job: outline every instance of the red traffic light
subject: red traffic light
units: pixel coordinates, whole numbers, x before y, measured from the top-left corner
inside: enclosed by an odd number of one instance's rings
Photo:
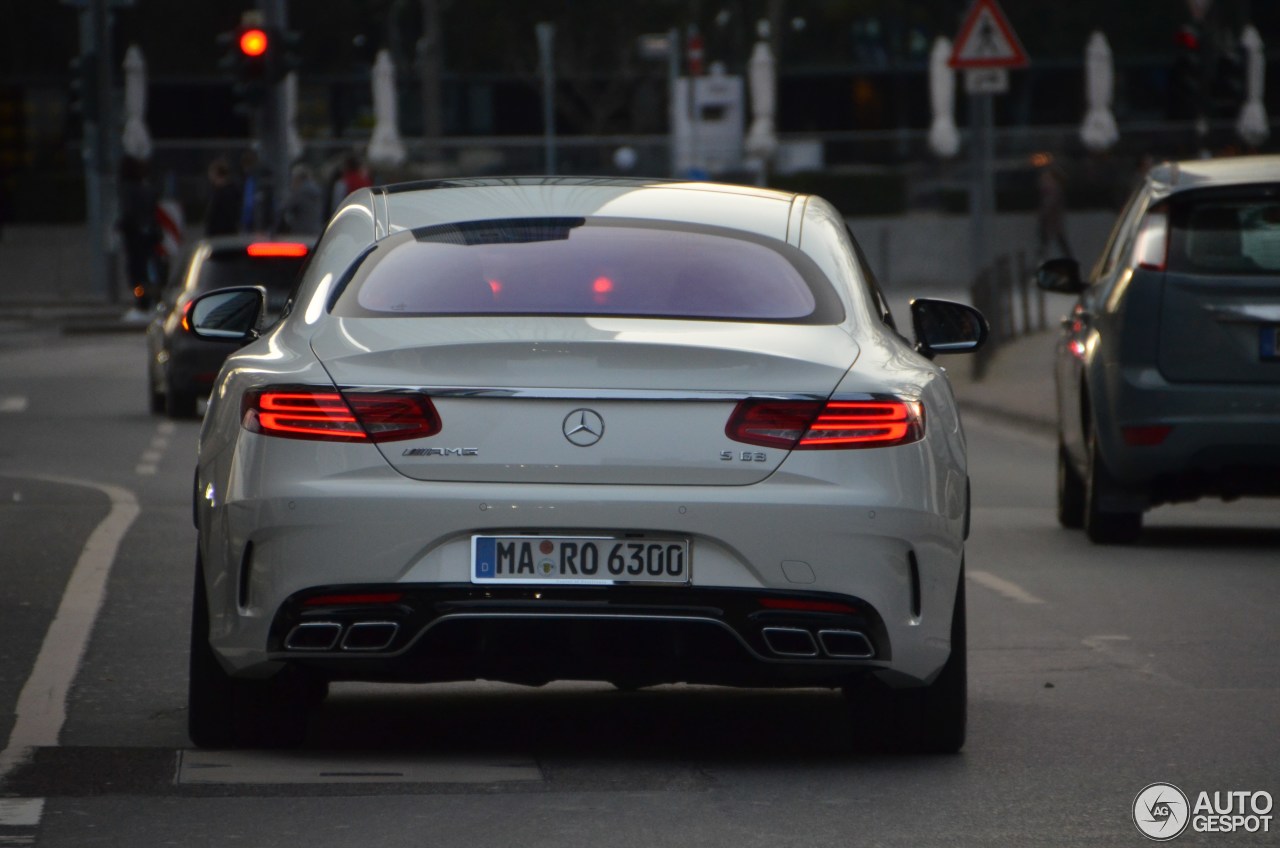
[[[266,53],[269,45],[269,39],[267,34],[263,29],[251,28],[240,31],[238,43],[241,53],[248,57],[260,57]]]

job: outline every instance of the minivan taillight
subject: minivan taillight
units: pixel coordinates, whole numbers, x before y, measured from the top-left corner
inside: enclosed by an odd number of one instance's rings
[[[747,399],[737,405],[726,427],[726,435],[737,442],[786,449],[851,449],[905,445],[924,437],[924,413],[922,404],[917,401],[879,398],[867,400],[798,401]]]
[[[1155,209],[1147,213],[1142,222],[1134,244],[1133,260],[1138,267],[1149,270],[1165,271],[1167,263],[1169,218],[1166,209]]]
[[[256,390],[246,394],[242,406],[242,425],[251,432],[287,438],[356,442],[382,442],[427,437],[440,432],[442,425],[439,416],[429,398],[415,393],[338,391],[287,387]]]

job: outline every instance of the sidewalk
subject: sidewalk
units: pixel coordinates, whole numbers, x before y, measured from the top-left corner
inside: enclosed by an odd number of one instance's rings
[[[973,358],[960,356],[940,357],[937,362],[947,369],[962,409],[998,419],[1010,424],[1049,434],[1057,433],[1057,404],[1054,379],[1054,347],[1059,334],[1056,329],[1034,333],[1006,343],[999,348],[992,357],[981,380],[973,379]]]
[[[125,293],[119,293],[117,303],[109,302],[106,292],[93,290],[89,272],[90,253],[86,225],[6,225],[0,235],[0,326],[60,326],[64,332],[130,332],[145,329],[146,321],[128,318],[132,303]]]

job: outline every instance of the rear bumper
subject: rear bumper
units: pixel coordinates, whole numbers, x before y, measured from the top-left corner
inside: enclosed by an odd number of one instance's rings
[[[857,675],[889,666],[892,647],[882,618],[861,600],[805,593],[672,587],[562,588],[450,586],[387,585],[322,587],[290,597],[273,619],[268,640],[270,658],[309,668],[328,678],[415,682],[490,679],[537,685],[556,679],[605,680],[643,685],[674,682],[734,685],[842,685]],[[761,605],[761,598],[821,605],[823,610],[775,609]],[[383,599],[377,603],[354,601],[361,596]],[[335,590],[350,600],[335,604]]]
[[[1207,496],[1280,495],[1280,385],[1180,384],[1167,382],[1155,369],[1132,369],[1126,372],[1110,416],[1099,415],[1100,447],[1113,475],[1122,483],[1147,492],[1152,505]],[[1125,428],[1170,427],[1169,433],[1159,444],[1136,446],[1126,443]]]
[[[262,440],[241,440],[233,465],[257,470],[251,482],[233,476],[224,491],[201,476],[197,514],[210,603],[211,643],[229,671],[247,676],[271,674],[283,661],[333,665],[330,673],[357,679],[499,676],[481,662],[423,669],[407,657],[465,630],[475,644],[508,643],[555,617],[590,623],[590,641],[609,644],[619,620],[659,639],[692,638],[727,642],[750,673],[719,676],[754,680],[787,679],[780,666],[796,664],[767,650],[754,601],[732,601],[773,593],[812,595],[856,605],[867,621],[806,628],[816,640],[820,629],[860,631],[874,647],[870,658],[849,659],[835,675],[873,665],[908,685],[932,680],[950,654],[950,623],[963,551],[963,508],[940,512],[951,500],[925,486],[884,487],[883,480],[903,480],[902,475],[877,474],[840,486],[785,470],[754,486],[598,486],[527,484],[435,484],[409,480],[385,466],[347,470],[335,463],[330,478],[294,478],[312,462],[290,460],[285,451],[314,451],[309,443],[271,444],[280,461],[262,465],[244,450],[256,450]],[[614,531],[689,539],[692,583],[686,586],[510,587],[471,583],[471,536],[475,533],[589,535]],[[316,592],[373,586],[403,593],[413,603],[396,613],[397,635],[387,649],[405,658],[336,651],[332,657],[289,650],[284,642],[296,624],[316,617],[297,605]],[[721,654],[710,664],[661,657],[685,679],[713,682]],[[819,657],[804,657],[797,682],[831,679],[823,663],[835,659],[819,647]],[[563,674],[609,680],[587,660]],[[633,603],[645,611],[615,614]]]

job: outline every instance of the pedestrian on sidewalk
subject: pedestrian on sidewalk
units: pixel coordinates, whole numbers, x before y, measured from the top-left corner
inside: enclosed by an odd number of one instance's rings
[[[263,215],[263,181],[258,155],[252,148],[242,152],[240,163],[241,173],[241,188],[239,230],[243,232],[250,233],[266,228]]]
[[[314,177],[310,167],[301,163],[294,166],[291,173],[290,187],[280,214],[277,231],[285,233],[315,234],[323,230],[323,201],[321,189]]]
[[[1071,257],[1072,253],[1065,232],[1065,174],[1058,165],[1051,163],[1040,168],[1038,175],[1039,205],[1038,214],[1038,256],[1040,260],[1062,257]],[[1051,252],[1051,245],[1056,245],[1057,253]]]
[[[123,245],[127,282],[135,300],[137,310],[149,310],[160,282],[155,264],[155,249],[162,239],[157,218],[158,195],[150,182],[147,163],[141,159],[126,154],[121,160],[119,187],[119,214],[116,224]]]
[[[235,234],[240,230],[241,194],[239,189],[232,179],[230,164],[225,157],[218,157],[210,165],[208,171],[210,193],[205,218],[205,234],[209,236]]]
[[[333,184],[330,200],[330,211],[336,210],[340,203],[352,192],[372,185],[372,178],[365,164],[357,154],[352,153],[345,158],[342,171]]]

